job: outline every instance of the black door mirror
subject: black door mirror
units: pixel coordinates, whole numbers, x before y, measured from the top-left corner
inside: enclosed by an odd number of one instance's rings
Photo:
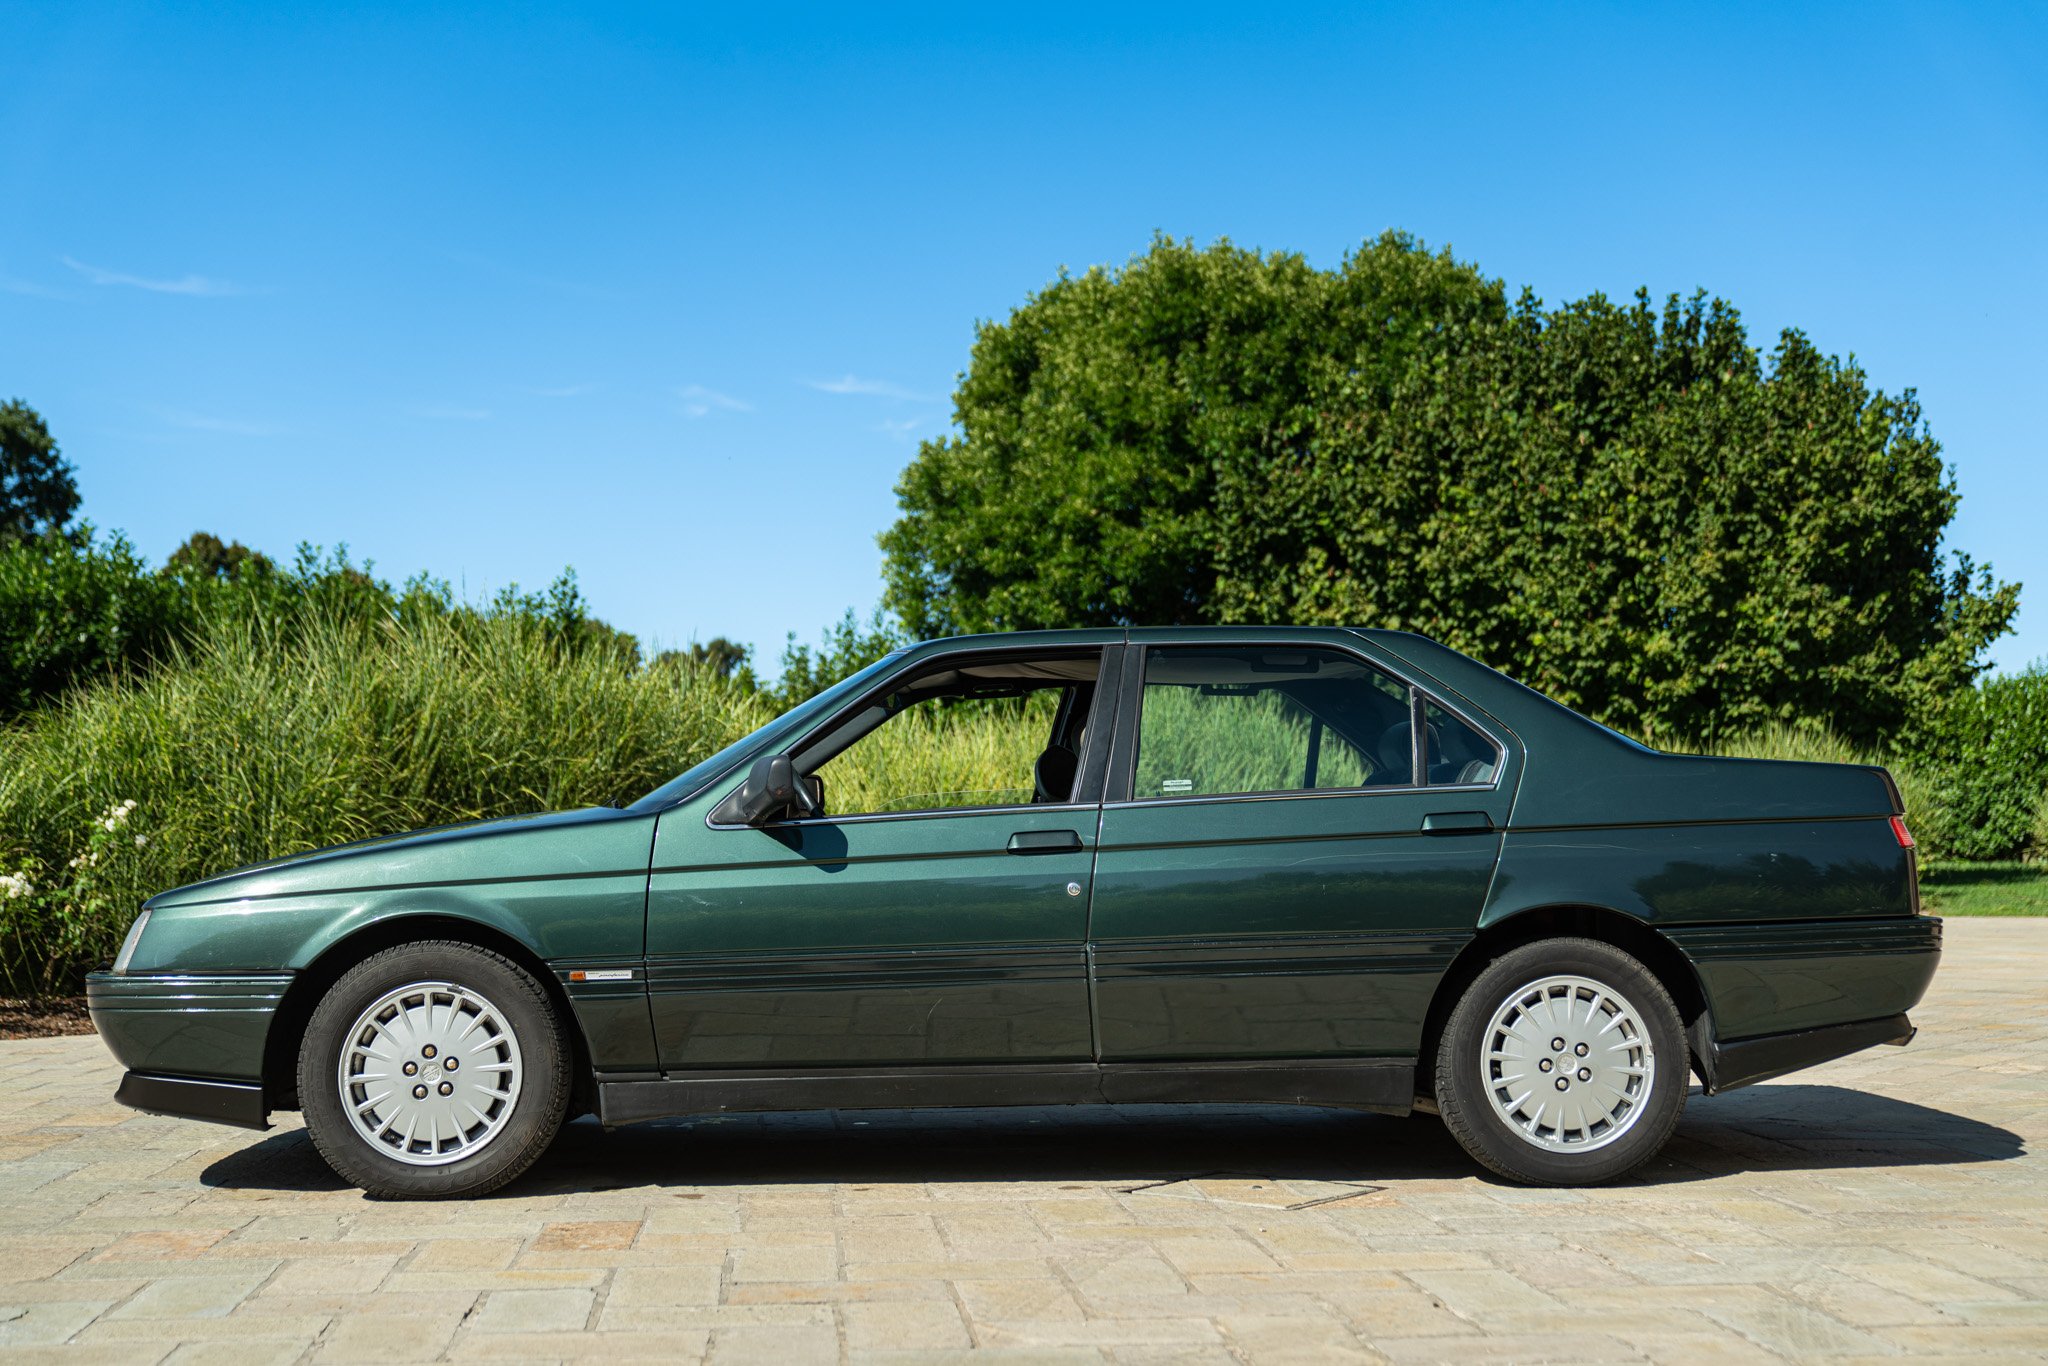
[[[793,811],[797,814],[812,814],[816,805],[806,784],[799,780],[790,757],[785,754],[771,754],[755,760],[744,783],[726,803],[728,809],[720,814],[745,825],[761,825]]]

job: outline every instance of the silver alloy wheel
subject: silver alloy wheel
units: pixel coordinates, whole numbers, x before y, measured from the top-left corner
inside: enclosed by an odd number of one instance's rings
[[[343,1107],[357,1133],[375,1149],[399,1161],[418,1166],[444,1165],[474,1155],[502,1131],[518,1100],[523,1073],[519,1046],[504,1013],[477,992],[446,981],[423,981],[390,990],[363,1011],[344,1038],[336,1071]]]
[[[1648,1030],[1636,1008],[1613,988],[1584,976],[1560,975],[1535,980],[1511,994],[1493,1016],[1481,1040],[1481,1074],[1494,1109],[1514,1133],[1532,1145],[1550,1152],[1578,1152],[1600,1148],[1622,1137],[1643,1114],[1655,1077],[1656,1058]]]

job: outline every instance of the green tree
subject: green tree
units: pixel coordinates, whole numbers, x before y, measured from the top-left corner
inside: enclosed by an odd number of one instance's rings
[[[85,681],[146,664],[194,623],[193,603],[176,585],[153,574],[119,534],[101,543],[88,525],[74,535],[50,531],[32,539],[0,543],[0,716],[18,712]]]
[[[1123,271],[1061,278],[1001,324],[984,325],[955,401],[959,436],[926,443],[898,486],[903,516],[884,537],[891,605],[914,630],[1141,623],[1286,621],[1400,627],[1429,633],[1610,722],[1670,740],[1710,738],[1778,719],[1823,724],[1866,744],[1918,723],[1975,676],[1985,647],[2009,626],[2019,591],[1941,549],[1958,495],[1913,396],[1872,391],[1863,374],[1788,330],[1766,362],[1750,345],[1736,310],[1717,300],[1617,305],[1599,296],[1549,309],[1404,236],[1386,235],[1325,273],[1286,258],[1160,241]]]
[[[1385,386],[1417,356],[1441,348],[1441,333],[1503,312],[1499,285],[1399,234],[1390,234],[1356,252],[1335,272],[1318,272],[1296,254],[1261,255],[1222,242],[1205,250],[1161,237],[1123,270],[1062,275],[1003,322],[982,324],[954,401],[959,434],[926,442],[897,485],[903,516],[883,537],[889,606],[913,635],[1128,622],[1172,623],[1215,619],[1217,482],[1245,464],[1283,466],[1309,459],[1317,394],[1355,369],[1367,384]]]
[[[684,650],[663,651],[654,658],[655,665],[687,668],[712,674],[720,678],[741,682],[745,686],[753,686],[755,681],[750,664],[752,651],[749,647],[720,636],[706,642],[693,642]]]
[[[161,572],[167,578],[240,580],[246,572],[251,575],[275,573],[274,561],[238,542],[225,543],[209,532],[197,531],[170,556]]]
[[[776,685],[767,691],[770,698],[782,710],[803,701],[907,644],[906,634],[879,609],[864,624],[850,607],[840,622],[826,628],[819,646],[798,644],[794,631],[789,634],[781,660],[781,675]]]
[[[1930,834],[1943,853],[1962,859],[2005,859],[2048,851],[2030,847],[2048,788],[2048,674],[2038,665],[2022,673],[1991,678],[1952,697],[1920,741],[1912,759],[1930,775]]]
[[[79,684],[116,673],[137,673],[160,664],[175,646],[187,644],[210,622],[260,619],[285,635],[327,622],[375,623],[401,633],[446,620],[459,630],[478,631],[495,621],[512,620],[567,656],[606,656],[628,670],[640,659],[636,639],[592,615],[570,569],[539,593],[509,587],[483,604],[458,603],[449,584],[421,575],[397,589],[339,546],[331,552],[301,544],[291,565],[280,567],[261,554],[202,532],[190,539],[162,569],[153,571],[119,533],[103,541],[88,524],[73,532],[49,532],[30,540],[0,543],[0,717],[36,706]]]
[[[65,527],[80,505],[73,468],[61,459],[59,449],[42,418],[18,398],[0,405],[0,544],[28,540]]]

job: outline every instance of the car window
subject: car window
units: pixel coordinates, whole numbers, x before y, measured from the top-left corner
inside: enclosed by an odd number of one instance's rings
[[[1007,658],[965,665],[948,663],[897,684],[892,692],[861,708],[799,756],[799,767],[829,817],[1065,803],[1074,798],[1099,671],[1100,653],[1055,659]]]
[[[1428,781],[1432,784],[1485,784],[1493,781],[1498,771],[1501,753],[1493,741],[1455,715],[1446,711],[1433,701],[1425,699],[1424,710],[1429,751],[1428,762]]]
[[[775,738],[790,735],[855,696],[894,666],[902,651],[898,650],[855,673],[703,760],[629,805],[632,811],[660,810],[691,795],[707,782],[729,769],[735,762],[750,751],[764,750]]]
[[[1132,796],[1139,799],[1412,785],[1414,778],[1408,686],[1345,653],[1315,649],[1164,647],[1147,651]]]

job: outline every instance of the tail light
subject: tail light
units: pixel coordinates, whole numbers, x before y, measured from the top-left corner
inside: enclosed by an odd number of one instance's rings
[[[1898,845],[1903,849],[1913,849],[1916,843],[1906,824],[1903,816],[1895,815],[1890,818],[1890,825]]]

